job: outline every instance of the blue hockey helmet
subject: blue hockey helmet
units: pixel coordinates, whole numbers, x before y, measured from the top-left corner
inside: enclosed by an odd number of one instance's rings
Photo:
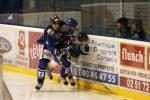
[[[66,21],[67,24],[71,27],[76,27],[77,25],[77,21],[73,18],[68,18]]]

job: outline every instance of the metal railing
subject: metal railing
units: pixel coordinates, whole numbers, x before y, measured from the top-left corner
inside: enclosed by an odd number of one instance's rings
[[[51,15],[56,14],[60,16],[60,18],[64,19],[64,20],[69,17],[73,17],[77,20],[82,31],[88,32],[99,35],[100,34],[108,35],[112,35],[115,33],[116,23],[115,23],[117,19],[121,17],[125,17],[129,19],[129,22],[131,22],[135,19],[139,19],[143,21],[144,27],[145,32],[150,35],[150,0],[77,0],[76,2],[72,2],[75,0],[48,0],[43,3],[42,0],[38,0],[35,2],[37,0],[31,0],[32,2],[28,2],[31,1],[27,0],[24,5],[27,5],[27,4],[31,5],[31,9],[27,6],[23,9],[23,14],[18,14],[19,18],[15,17],[12,18],[16,18],[19,24],[44,27],[49,24],[48,20]],[[8,18],[12,16],[11,15],[10,13],[8,17],[3,17],[7,19],[1,21],[7,22],[11,22],[14,20],[8,20]],[[30,10],[32,12],[32,8],[34,13],[30,13],[29,14]],[[0,15],[1,20],[4,15]]]

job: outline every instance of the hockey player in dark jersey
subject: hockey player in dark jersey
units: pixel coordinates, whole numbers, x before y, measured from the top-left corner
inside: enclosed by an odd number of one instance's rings
[[[67,85],[68,83],[66,79],[67,76],[70,69],[71,64],[69,52],[68,53],[69,48],[68,45],[64,44],[65,42],[66,44],[66,34],[67,32],[61,32],[59,31],[61,24],[61,22],[58,16],[52,16],[50,19],[50,23],[51,25],[47,27],[44,31],[44,35],[38,40],[38,43],[43,44],[44,46],[42,57],[39,61],[38,70],[38,83],[35,88],[38,90],[40,90],[42,88],[45,77],[45,71],[47,68],[50,61],[51,56],[53,56],[55,61],[56,62],[61,65],[62,65],[61,74],[61,78],[64,84]],[[70,27],[68,27],[66,28],[70,31],[69,32],[72,31],[72,27],[70,30]],[[51,76],[52,79],[52,75],[50,71],[49,72],[49,73]]]
[[[62,40],[57,46],[57,48],[61,49],[63,48],[67,52],[67,56],[66,56],[69,61],[70,59],[70,63],[72,59],[70,58],[72,57],[76,58],[79,57],[80,54],[84,54],[89,51],[89,45],[87,44],[88,38],[87,34],[83,32],[78,32],[76,31],[77,23],[73,18],[68,18],[66,22],[62,21],[62,24],[60,29],[62,33]],[[68,83],[67,79],[66,79],[68,75],[68,77],[69,81],[72,86],[76,85],[75,84],[75,82],[72,75],[70,66],[67,67],[67,68],[64,66],[62,66],[61,73],[61,80],[62,80],[64,85],[67,85]],[[51,79],[52,75],[50,71],[48,73],[49,78]]]
[[[61,55],[61,58],[59,54],[58,56],[58,52],[56,55],[60,58],[63,60],[63,61],[58,64],[62,63],[62,66],[60,74],[62,83],[65,85],[69,85],[68,84],[67,77],[71,71],[70,69],[71,65],[71,57],[69,51],[72,46],[71,44],[72,44],[71,42],[73,38],[73,34],[76,29],[77,23],[73,18],[69,18],[68,20],[67,18],[67,23],[63,21],[62,21],[61,25],[62,23],[60,30],[62,34],[62,38],[60,42],[56,46],[59,50],[63,50],[60,52],[63,52],[63,55]],[[76,85],[75,84],[75,82],[72,76],[70,77],[68,77],[69,80],[72,86]],[[68,63],[68,66],[65,65],[65,67],[63,64],[65,58]],[[56,57],[53,58],[56,60]],[[51,75],[50,73],[49,75]]]
[[[74,36],[73,35],[76,30],[77,22],[72,18],[68,18],[66,22],[62,21],[61,22],[61,26],[60,31],[62,34],[62,38],[58,44],[57,43],[56,48],[60,50],[60,49],[63,50],[64,54],[65,55],[61,55],[63,59],[67,59],[67,61],[70,61],[70,63],[68,63],[69,66],[63,66],[63,64],[62,64],[61,73],[60,71],[61,80],[64,85],[68,85],[68,83],[67,79],[66,79],[69,73],[71,73],[70,67],[71,66],[71,61],[70,60],[72,59],[70,59],[71,57],[69,51],[72,46],[73,45],[71,45],[74,38]],[[76,85],[75,84],[75,81],[74,81],[72,76],[68,77],[68,78],[72,86]],[[48,76],[51,80],[52,76],[51,71],[49,70],[47,70]],[[60,58],[61,58],[59,54],[60,53],[56,53],[56,55]],[[55,55],[54,58],[55,62],[58,62],[56,61],[57,59],[57,58]],[[59,59],[58,65],[59,64],[61,64],[62,62],[61,63]]]
[[[87,34],[83,32],[79,32],[77,29],[77,21],[76,23],[75,19],[71,18],[68,18],[65,25],[65,22],[64,25],[61,27],[63,30],[64,31],[63,36],[65,38],[65,42],[62,43],[66,43],[63,45],[69,45],[66,47],[70,48],[68,50],[70,58],[71,63],[72,61],[73,56],[74,58],[78,58],[81,54],[87,54],[87,53],[89,50],[89,44],[88,46],[87,42],[89,39]],[[70,83],[72,85],[70,86],[75,86],[75,82],[73,78],[72,71],[71,73],[71,68],[69,68],[68,71],[67,75]],[[63,74],[65,69],[66,68],[62,67],[61,74]],[[68,84],[67,80],[65,80],[64,83]],[[67,23],[67,27],[66,25]]]

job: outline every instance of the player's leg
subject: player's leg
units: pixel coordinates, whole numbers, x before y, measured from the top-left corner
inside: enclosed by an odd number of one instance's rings
[[[38,69],[37,74],[38,80],[37,81],[38,83],[35,88],[38,90],[40,90],[42,87],[44,82],[45,76],[45,72],[48,66],[49,60],[50,62],[51,52],[49,50],[45,49],[43,51],[42,57],[39,61]]]
[[[73,78],[72,71],[71,73],[71,69],[70,67],[68,74],[68,78],[71,85],[71,86],[75,86],[75,80]]]
[[[54,79],[53,78],[52,72],[50,68],[47,68],[46,71],[47,75],[50,80]]]
[[[67,78],[71,64],[70,59],[65,58],[67,57],[62,57],[62,61],[61,59],[62,63],[61,76],[61,81],[62,81],[64,85],[68,85],[68,82],[66,78]]]
[[[54,68],[55,67],[60,65],[60,63],[56,55],[55,54],[51,54],[54,56],[51,56],[51,60],[49,66],[46,70],[46,72],[50,80],[54,79],[53,78],[52,71]]]

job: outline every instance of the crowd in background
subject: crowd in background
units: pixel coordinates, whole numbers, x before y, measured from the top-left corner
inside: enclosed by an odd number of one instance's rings
[[[123,17],[121,18],[119,18],[116,22],[116,29],[115,36],[123,38],[129,38],[130,40],[130,38],[142,40],[146,40],[146,33],[143,28],[143,24],[141,20],[136,20],[138,19],[133,20],[133,22],[132,22],[130,27],[129,24],[129,23],[127,18]]]

